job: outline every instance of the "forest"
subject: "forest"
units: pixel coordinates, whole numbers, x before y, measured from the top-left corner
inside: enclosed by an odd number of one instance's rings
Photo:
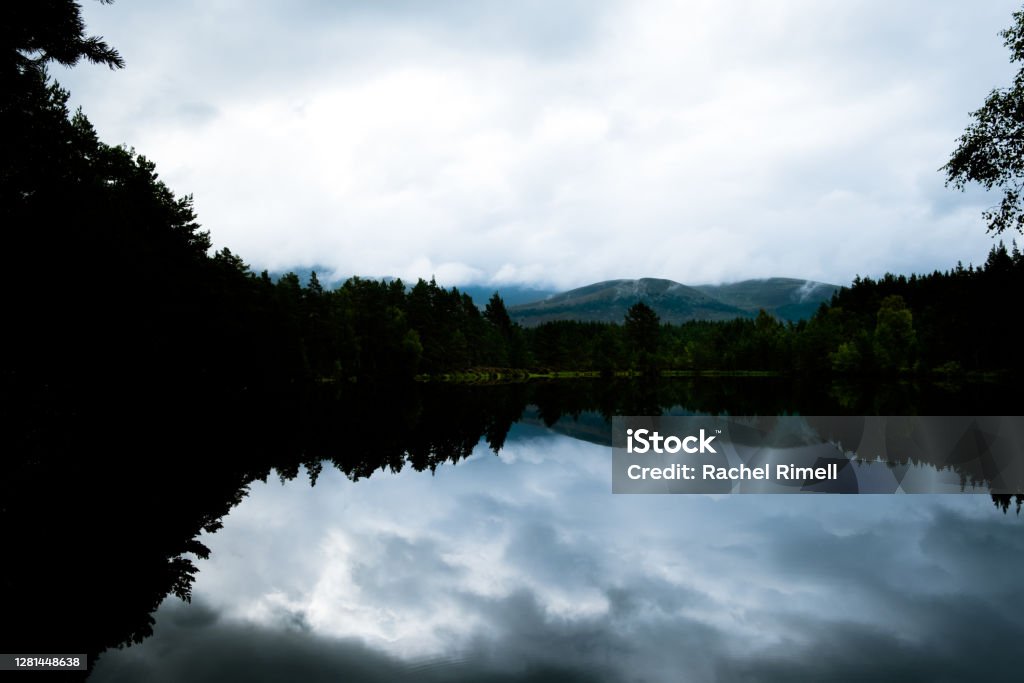
[[[409,287],[400,280],[380,281],[352,278],[334,291],[325,291],[314,274],[304,287],[293,273],[271,282],[266,272],[256,277],[236,258],[224,252],[216,257],[231,265],[250,290],[244,300],[255,301],[280,348],[291,361],[291,371],[307,378],[336,380],[434,378],[473,369],[476,376],[524,376],[565,372],[594,372],[604,375],[673,372],[764,372],[821,376],[953,376],[968,373],[1008,373],[1014,368],[1013,318],[1003,303],[1008,292],[1019,291],[1024,279],[1024,258],[1015,243],[1009,251],[1002,242],[993,248],[984,264],[924,275],[860,278],[841,290],[808,321],[782,322],[762,311],[756,319],[662,325],[654,309],[637,301],[621,324],[557,321],[526,329],[513,322],[497,292],[481,311],[468,295],[421,280]]]

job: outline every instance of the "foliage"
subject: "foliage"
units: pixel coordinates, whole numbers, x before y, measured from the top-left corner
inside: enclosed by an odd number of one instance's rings
[[[5,8],[5,24],[0,36],[3,65],[0,82],[6,90],[16,87],[16,83],[24,78],[38,78],[44,75],[47,62],[55,61],[65,66],[73,66],[83,59],[93,63],[108,65],[112,69],[124,67],[124,63],[118,52],[99,37],[86,35],[79,3],[72,0],[34,0],[30,2],[13,3]],[[108,5],[113,0],[99,0]]]
[[[1001,33],[1005,45],[1010,51],[1010,61],[1022,65],[1010,87],[992,89],[982,107],[970,114],[974,120],[959,139],[958,146],[943,169],[947,176],[947,182],[962,190],[970,182],[980,183],[986,190],[1001,188],[1003,195],[999,205],[982,213],[990,231],[998,234],[1009,228],[1024,233],[1024,210],[1021,193],[1024,188],[1024,8],[1013,14],[1014,24]]]

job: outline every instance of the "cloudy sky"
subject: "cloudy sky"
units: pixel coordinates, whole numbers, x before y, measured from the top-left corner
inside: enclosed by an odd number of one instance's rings
[[[201,561],[191,606],[170,597],[156,614],[155,634],[142,644],[102,655],[92,680],[98,683],[138,681],[466,681],[689,681],[962,680],[1019,678],[1019,645],[1024,626],[1019,570],[1024,551],[1021,518],[995,510],[988,495],[792,496],[610,496],[610,449],[519,424],[498,457],[482,444],[470,459],[429,472],[378,473],[354,484],[335,470],[325,471],[312,489],[304,479],[254,484],[248,498],[226,518],[224,529],[204,537],[212,559]]]
[[[979,213],[997,200],[977,190],[963,194],[944,187],[940,167],[989,89],[1008,83],[1013,72],[997,32],[1009,24],[1015,1],[866,0],[858,3],[709,1],[682,2],[591,0],[327,2],[121,0],[110,7],[85,1],[86,24],[120,50],[128,65],[121,73],[87,65],[54,72],[109,143],[128,143],[153,160],[174,192],[193,193],[201,220],[218,246],[229,246],[258,270],[320,265],[335,273],[437,278],[444,284],[524,284],[563,288],[616,277],[665,277],[692,284],[786,275],[846,284],[855,274],[924,271],[982,260],[991,244]]]

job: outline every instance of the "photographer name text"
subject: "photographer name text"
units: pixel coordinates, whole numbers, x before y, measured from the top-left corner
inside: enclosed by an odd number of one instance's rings
[[[760,466],[741,465],[730,467],[724,467],[711,464],[692,465],[676,463],[662,467],[655,467],[633,464],[626,469],[627,476],[633,480],[758,480],[799,481],[822,481],[838,479],[838,463],[832,463],[819,467],[808,467],[791,464],[767,464]],[[663,436],[658,432],[645,429],[627,429],[627,453],[677,454],[681,452],[688,454],[717,453],[713,444],[717,435],[710,435],[702,428],[697,435],[691,435],[681,438],[675,435]]]

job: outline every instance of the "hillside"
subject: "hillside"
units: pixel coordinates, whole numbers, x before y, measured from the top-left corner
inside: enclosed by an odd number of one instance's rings
[[[774,278],[744,281],[721,285],[705,285],[693,287],[665,279],[644,278],[637,280],[624,279],[600,282],[535,301],[509,307],[510,316],[522,325],[530,327],[554,320],[570,320],[604,322],[621,322],[628,308],[640,300],[654,308],[663,322],[680,323],[692,320],[725,320],[744,317],[754,317],[761,308],[783,320],[796,321],[810,317],[822,303],[830,300],[838,285],[788,278]]]
[[[755,316],[761,308],[782,320],[797,321],[808,318],[839,289],[837,285],[793,278],[773,278],[749,280],[726,284],[689,286],[666,279],[644,278],[605,281],[561,293],[518,285],[462,285],[458,290],[471,296],[481,310],[496,290],[506,304],[513,319],[526,326],[533,326],[552,320],[571,320],[605,322],[621,322],[629,306],[641,300],[652,306],[664,322],[680,323],[690,320],[721,320]],[[322,286],[333,290],[346,278],[336,277],[328,267],[306,267],[293,269],[303,284],[308,283],[311,272],[317,271]],[[279,271],[269,274],[276,281],[285,273]]]
[[[781,319],[795,321],[809,318],[815,312],[822,302],[828,302],[840,286],[814,281],[790,278],[769,278],[765,279],[748,280],[720,285],[701,285],[694,288],[713,298],[730,305],[753,312],[763,309]]]
[[[621,322],[630,306],[642,300],[656,310],[663,322],[679,323],[691,320],[721,320],[754,316],[751,312],[723,302],[696,289],[670,280],[644,278],[637,280],[614,280],[597,283],[552,296],[540,301],[509,307],[509,312],[513,319],[527,327],[554,320],[572,320],[602,322]]]

